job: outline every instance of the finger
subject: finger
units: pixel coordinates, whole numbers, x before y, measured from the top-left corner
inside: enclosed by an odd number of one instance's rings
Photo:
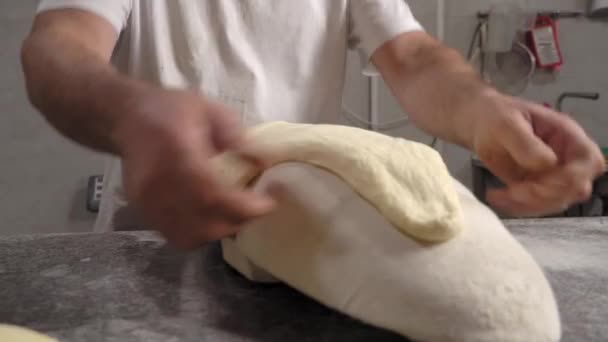
[[[223,194],[216,206],[218,211],[225,219],[234,224],[240,225],[249,220],[268,214],[275,208],[276,204],[274,200],[267,196],[248,191],[234,191]]]
[[[219,202],[214,207],[210,207],[203,211],[200,211],[198,219],[202,222],[198,224],[199,237],[205,241],[212,241],[234,235],[240,231],[247,222],[270,212],[274,207],[273,201],[255,194],[246,192],[241,193],[235,192],[224,196],[223,202]]]
[[[227,237],[232,236],[240,231],[240,225],[236,225],[219,219],[217,220],[205,220],[199,223],[198,228],[200,234],[200,238],[202,241],[209,242],[219,240]]]
[[[168,216],[172,218],[163,217],[163,226],[162,233],[171,245],[183,250],[190,250],[198,248],[207,243],[213,241],[235,234],[238,230],[238,226],[226,220],[222,215],[218,215],[217,210],[207,210],[203,214],[195,208],[185,206],[171,212],[167,212],[162,216]]]
[[[488,199],[491,204],[498,208],[511,214],[526,215],[524,216],[539,214],[557,207],[553,200],[549,201],[536,194],[529,188],[524,187],[521,184],[504,189],[491,190],[488,194]]]
[[[244,138],[244,131],[237,118],[240,117],[234,111],[223,105],[216,103],[210,103],[206,108],[210,126],[211,126],[211,135],[214,146],[220,152],[237,146],[243,142]]]
[[[580,147],[575,150],[575,152],[571,153],[566,161],[572,164],[576,164],[588,174],[595,178],[606,172],[606,160],[598,145],[590,139],[588,138],[585,140],[569,141],[570,144],[574,144],[578,142],[582,143]]]
[[[570,203],[569,199],[563,196],[567,194],[565,186],[560,185],[545,184],[533,181],[525,181],[514,184],[510,184],[508,188],[489,191],[488,196],[489,202],[496,207],[510,214],[515,214],[519,216],[529,216],[542,215],[559,211]]]
[[[563,136],[568,149],[576,151],[575,156],[567,156],[571,159],[587,159],[590,163],[589,167],[599,175],[606,170],[605,159],[600,149],[597,145],[588,135],[582,127],[575,121],[565,114],[556,112],[548,108],[535,104],[529,104],[535,116],[541,120],[537,120],[537,133],[542,137],[549,139],[551,135],[555,133],[557,128]]]
[[[525,175],[525,172],[510,155],[503,150],[494,150],[480,155],[480,157],[488,168],[492,171],[493,174],[506,184],[513,184],[522,181]]]
[[[162,219],[164,229],[161,230],[163,234],[171,245],[183,250],[190,250],[198,248],[206,243],[214,241],[233,234],[238,231],[238,227],[234,224],[226,220],[222,215],[218,215],[218,211],[209,208],[203,214],[194,207],[190,206],[182,206],[174,209],[172,212],[165,212]]]
[[[205,238],[198,232],[196,227],[191,226],[192,220],[187,225],[182,222],[182,224],[175,224],[167,229],[159,229],[159,230],[163,236],[171,246],[181,250],[193,250],[200,247],[209,240]]]
[[[542,172],[556,165],[558,161],[556,153],[541,139],[536,135],[530,122],[525,119],[521,114],[515,114],[505,120],[504,124],[504,128],[499,134],[499,140],[503,145],[515,161],[523,168],[532,172]]]
[[[596,164],[595,168],[596,172],[595,174],[597,178],[598,177],[602,175],[608,171],[608,161],[606,161],[603,157],[602,160]]]
[[[185,187],[184,191],[190,194],[190,201],[187,202],[200,213],[208,212],[211,207],[219,215],[224,215],[228,217],[244,218],[255,217],[265,214],[274,207],[274,202],[270,197],[248,191],[236,190],[227,186],[218,180],[214,171],[207,165],[200,165],[195,178],[192,182],[184,185]]]
[[[592,190],[592,183],[591,179],[584,179],[582,175],[577,175],[575,171],[562,169],[545,176],[539,181],[528,181],[513,185],[506,189],[494,191],[488,194],[489,201],[495,206],[510,213],[514,213],[522,215],[542,215],[561,211],[573,204],[582,202],[586,200],[590,197]]]
[[[168,235],[163,232],[163,236],[166,240],[169,245],[177,249],[187,251],[194,250],[203,246],[206,240],[202,239],[196,239],[189,235],[177,235],[179,234]]]
[[[601,150],[597,144],[593,144],[592,151],[590,159],[591,159],[591,168],[593,171],[595,177],[599,177],[605,173],[607,169],[607,163],[606,158]]]
[[[170,245],[181,250],[192,250],[198,248],[207,241],[201,238],[193,224],[196,221],[192,214],[193,212],[190,206],[171,205],[165,201],[162,206],[158,207],[150,216],[152,221],[149,225],[160,232]]]
[[[581,134],[586,136],[585,131],[573,120],[572,120],[568,114],[562,112],[558,112],[551,108],[546,107],[535,103],[529,102],[524,102],[520,101],[521,110],[530,112],[531,116],[541,119],[541,123],[544,122],[548,123],[551,125],[556,125],[560,124],[565,121],[570,121],[575,124],[572,128],[576,131],[576,134]],[[542,125],[538,127],[542,129]]]
[[[550,187],[556,190],[562,197],[570,200],[573,202],[579,202],[586,201],[591,196],[593,188],[593,182],[595,177],[588,169],[581,165],[577,164],[571,164],[550,173],[543,177],[542,181],[542,185],[546,187]]]
[[[537,116],[542,116],[544,119],[549,120],[553,118],[557,115],[566,115],[563,113],[558,112],[550,107],[545,106],[537,103],[520,100],[516,99],[518,102],[520,109],[524,111],[529,111],[533,112]]]
[[[255,143],[246,141],[245,143],[235,148],[234,151],[238,157],[256,167],[261,171],[266,169],[273,165],[270,156],[261,148],[255,146]]]
[[[522,195],[520,192],[516,197],[507,189],[496,189],[488,191],[488,202],[494,207],[508,214],[518,217],[535,217],[553,214],[565,211],[569,206],[569,202],[560,200],[548,202],[529,194]],[[521,198],[525,196],[528,198]]]

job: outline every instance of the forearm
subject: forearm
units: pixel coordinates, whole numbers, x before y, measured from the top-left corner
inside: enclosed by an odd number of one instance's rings
[[[474,117],[479,111],[471,109],[480,99],[491,96],[497,92],[484,82],[477,71],[467,63],[460,53],[441,44],[431,39],[425,39],[418,45],[410,46],[402,51],[395,51],[391,52],[390,62],[384,61],[382,73],[405,111],[409,114],[414,123],[422,129],[437,137],[470,148],[472,147],[471,137],[476,118]]]
[[[79,38],[77,33],[59,28],[47,29],[32,33],[23,44],[22,53],[22,62],[29,96],[32,103],[56,129],[66,136],[81,144],[100,151],[116,153],[117,149],[112,138],[112,132],[120,116],[127,113],[121,113],[122,108],[126,108],[130,93],[137,87],[137,83],[122,76],[109,64],[109,54],[101,54],[86,42]]]

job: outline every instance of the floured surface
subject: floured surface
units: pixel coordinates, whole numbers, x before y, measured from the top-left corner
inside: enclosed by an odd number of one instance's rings
[[[352,127],[333,125],[314,125],[274,122],[253,127],[249,132],[250,143],[257,155],[262,156],[272,165],[288,162],[301,162],[324,168],[337,175],[377,209],[397,228],[409,236],[422,241],[439,242],[450,240],[462,230],[463,218],[457,194],[446,166],[438,153],[426,145]],[[227,184],[244,187],[260,173],[256,168],[235,158],[229,154],[224,154],[215,160],[219,175]]]
[[[543,267],[552,285],[556,290],[556,294],[563,322],[563,341],[608,341],[608,219],[602,218],[586,219],[513,220],[505,222],[507,226]]]
[[[506,221],[507,226],[518,235],[519,240],[529,249],[537,260],[547,269],[554,271],[579,271],[586,270],[599,272],[608,270],[608,223],[608,219],[577,219],[557,220],[553,219],[541,220],[516,220]],[[573,227],[569,230],[555,229],[567,224]],[[528,229],[532,225],[536,229]]]
[[[314,341],[383,342],[406,342],[399,336],[362,324],[327,308],[282,285],[268,286],[253,284],[239,275],[223,262],[219,244],[211,243],[194,253],[184,254],[168,249],[159,235],[147,232],[115,232],[103,234],[70,234],[0,238],[0,321],[31,328],[53,337],[62,342],[109,341],[132,342],[258,342],[277,341],[310,342]],[[58,268],[66,272],[60,277],[53,276]]]
[[[527,248],[534,251],[534,257],[548,269],[554,271],[568,271],[579,270],[598,271],[605,270],[608,266],[607,258],[608,254],[608,239],[589,241],[578,238],[570,240],[561,240],[553,241],[550,245],[546,240],[532,239],[523,241]]]
[[[355,322],[326,308],[282,285],[262,285],[249,283],[224,263],[218,243],[207,245],[198,252],[187,256],[167,250],[160,238],[147,232],[119,233],[104,234],[72,234],[0,238],[0,321],[27,326],[66,342],[96,341],[161,342],[193,342],[198,341],[241,342],[291,341],[405,342],[402,338]],[[554,288],[562,310],[563,342],[608,342],[608,302],[604,298],[608,281],[608,268],[591,272],[575,268],[565,272],[546,268],[548,277]],[[603,239],[608,228],[608,220],[592,219],[577,221],[569,220],[508,222],[516,237],[526,246],[531,238],[551,244],[555,236],[594,236],[583,241]],[[69,265],[69,273],[66,277],[54,278],[43,276],[44,271],[59,265]],[[568,251],[566,257],[576,256],[577,251]],[[534,243],[528,251],[537,256]],[[184,268],[188,262],[195,265]],[[542,266],[544,258],[538,258]]]

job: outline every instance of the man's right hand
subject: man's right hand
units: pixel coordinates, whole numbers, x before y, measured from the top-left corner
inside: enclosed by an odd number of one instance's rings
[[[194,248],[207,241],[218,239],[235,233],[243,222],[270,212],[274,203],[268,198],[224,187],[213,177],[208,158],[226,149],[238,149],[242,141],[242,132],[237,123],[234,113],[222,105],[209,101],[196,92],[165,90],[120,74],[109,62],[119,35],[109,21],[90,12],[76,9],[59,9],[37,14],[31,33],[24,42],[21,55],[29,96],[32,103],[59,132],[76,142],[99,151],[120,155],[123,160],[123,173],[127,196],[145,222],[158,230],[172,243],[183,248]]]
[[[239,149],[243,139],[242,131],[233,112],[224,106],[206,99],[197,93],[188,91],[170,91],[151,87],[140,91],[128,101],[123,118],[116,125],[112,137],[123,160],[123,175],[127,197],[147,223],[162,233],[170,242],[178,247],[188,249],[195,248],[206,242],[219,239],[236,233],[241,225],[249,220],[268,213],[273,207],[272,199],[250,192],[228,189],[220,184],[212,173],[209,158],[227,149]]]

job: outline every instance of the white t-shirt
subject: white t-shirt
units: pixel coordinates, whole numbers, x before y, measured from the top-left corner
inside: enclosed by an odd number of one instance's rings
[[[113,62],[119,70],[125,74],[169,88],[198,88],[206,95],[222,101],[241,115],[242,122],[246,125],[278,120],[292,122],[315,123],[336,123],[341,112],[342,94],[345,76],[346,56],[348,48],[358,49],[367,60],[379,46],[402,33],[422,29],[404,0],[159,0],[42,0],[38,11],[65,8],[76,8],[92,12],[106,19],[121,35],[113,57]],[[106,193],[103,197],[98,227],[111,226],[113,214],[117,208],[126,204],[120,190],[120,164],[114,160],[106,170],[105,180]]]

